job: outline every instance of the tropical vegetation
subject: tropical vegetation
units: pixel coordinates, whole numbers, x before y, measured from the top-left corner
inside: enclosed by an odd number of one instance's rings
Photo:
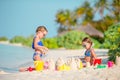
[[[104,47],[109,49],[108,55],[110,56],[109,59],[110,60],[115,62],[116,56],[120,56],[120,23],[118,24],[116,24],[109,27],[109,28],[105,33],[105,40],[103,45]]]
[[[120,20],[120,5],[119,7],[120,3],[119,0],[94,0],[94,3],[93,0],[89,0],[89,1],[86,0],[83,5],[77,8],[73,11],[67,10],[61,10],[57,12],[56,17],[56,21],[59,25],[58,32],[59,33],[63,31],[69,31],[74,29],[78,27],[77,25],[85,25],[89,24],[93,26],[95,28],[102,32],[105,32],[108,28],[111,25],[115,23],[118,23]],[[96,14],[100,16],[98,17],[101,17],[101,19],[97,20],[95,20]],[[106,15],[103,13],[107,12],[107,14]]]
[[[20,43],[25,46],[31,47],[33,39],[33,35],[32,35],[28,37],[18,36],[16,36],[11,39],[10,38],[10,43]]]
[[[83,5],[77,8],[73,11],[68,10],[64,10],[58,11],[58,13],[56,15],[56,22],[59,24],[58,33],[60,33],[64,31],[69,31],[75,29],[77,29],[77,27],[80,27],[76,25],[81,25],[81,26],[89,24],[91,25],[98,30],[104,33],[105,35],[105,37],[103,39],[95,37],[96,36],[90,36],[100,42],[102,43],[100,44],[102,44],[100,48],[105,48],[109,49],[109,57],[110,55],[109,59],[113,61],[115,61],[116,56],[120,56],[120,27],[119,29],[120,25],[120,1],[118,0],[94,0],[94,3],[93,0],[86,0]],[[98,16],[98,13],[100,18],[101,16],[101,18],[97,20],[95,18],[97,13]],[[69,12],[69,15],[66,15],[67,12]],[[105,12],[107,12],[106,16],[105,13]],[[74,26],[72,23],[74,22]],[[70,17],[72,16],[73,18]],[[72,20],[73,22],[71,22]]]
[[[0,41],[8,41],[8,38],[3,36],[4,37],[0,37]]]

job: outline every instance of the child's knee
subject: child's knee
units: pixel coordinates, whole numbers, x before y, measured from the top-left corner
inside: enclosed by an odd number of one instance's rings
[[[34,60],[41,60],[40,57],[41,56],[36,55],[35,57],[34,55]]]

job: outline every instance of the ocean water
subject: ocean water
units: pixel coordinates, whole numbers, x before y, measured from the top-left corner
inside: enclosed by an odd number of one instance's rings
[[[14,46],[8,45],[0,44],[0,70],[8,72],[18,72],[19,68],[22,67],[33,66],[33,63],[32,56],[34,52],[32,48],[28,48],[24,47]]]

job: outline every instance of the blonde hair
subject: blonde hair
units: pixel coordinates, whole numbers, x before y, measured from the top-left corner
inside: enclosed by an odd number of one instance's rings
[[[90,38],[86,37],[82,40],[82,42],[86,42],[91,44],[92,46],[92,42]]]
[[[45,32],[44,31],[48,32],[47,28],[44,26],[38,26],[36,30],[36,33],[39,31]]]

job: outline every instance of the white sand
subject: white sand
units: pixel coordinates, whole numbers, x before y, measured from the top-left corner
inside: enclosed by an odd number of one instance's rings
[[[120,67],[112,67],[114,68],[99,69],[85,68],[80,70],[72,71],[49,71],[45,70],[47,71],[35,72],[37,71],[31,72],[23,72],[19,73],[7,74],[1,74],[0,76],[0,80],[120,80]]]
[[[0,41],[0,44],[8,45],[20,47],[25,47],[20,43],[11,43],[8,41]]]
[[[25,72],[11,73],[5,74],[1,73],[0,76],[0,80],[120,80],[120,67],[114,65],[112,68],[97,69],[91,68],[84,68],[80,70],[76,70],[64,71],[58,71],[52,70],[54,71],[47,70],[39,71]],[[59,57],[63,57],[65,59],[71,57],[81,57],[81,56],[83,57],[84,50],[66,50],[63,49],[59,50],[50,50],[48,53],[48,54],[45,59],[51,58],[55,60]],[[101,49],[101,53],[103,51],[103,52],[107,50],[102,50]],[[106,57],[102,58],[105,59],[106,59]]]

